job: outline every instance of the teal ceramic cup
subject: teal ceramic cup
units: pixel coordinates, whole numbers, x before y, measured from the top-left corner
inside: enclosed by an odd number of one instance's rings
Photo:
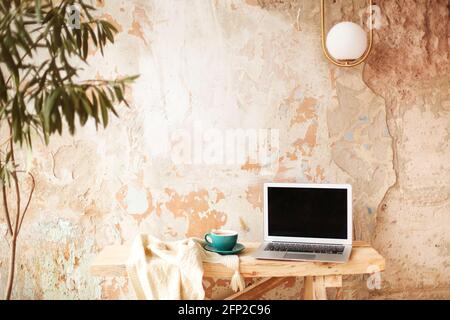
[[[214,230],[209,233],[205,235],[205,240],[208,245],[214,248],[219,251],[231,251],[237,243],[238,235],[237,231],[227,230]]]

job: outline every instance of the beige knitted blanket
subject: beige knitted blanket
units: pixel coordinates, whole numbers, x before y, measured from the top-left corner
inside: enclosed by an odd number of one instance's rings
[[[245,282],[239,271],[239,257],[235,255],[222,255],[204,250],[202,246],[203,240],[196,238],[189,238],[184,240],[165,242],[149,235],[139,235],[132,244],[130,256],[127,262],[127,271],[138,300],[181,300],[188,299],[193,300],[204,299],[205,293],[202,283],[203,275],[203,262],[220,263],[235,271],[231,281],[231,286],[234,291],[243,290],[245,286]]]

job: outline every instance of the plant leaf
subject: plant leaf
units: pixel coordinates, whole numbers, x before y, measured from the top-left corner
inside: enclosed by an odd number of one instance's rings
[[[41,6],[41,0],[35,0],[35,7],[36,15],[39,23],[42,19]]]
[[[52,113],[52,111],[55,105],[56,100],[59,96],[60,90],[61,89],[57,88],[45,99],[44,104],[42,111],[44,120],[44,125],[45,131],[50,132],[51,132],[50,123],[50,117]]]

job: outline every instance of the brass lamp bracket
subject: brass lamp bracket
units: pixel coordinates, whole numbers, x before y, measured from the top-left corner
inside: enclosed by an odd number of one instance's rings
[[[370,53],[372,49],[373,39],[373,15],[372,0],[369,0],[370,15],[369,20],[370,21],[369,28],[369,43],[367,48],[363,55],[359,58],[355,60],[338,60],[333,58],[328,51],[326,47],[326,43],[325,20],[325,3],[324,5],[325,0],[321,0],[321,25],[322,49],[326,58],[332,63],[337,66],[342,67],[353,67],[358,65],[365,61]]]

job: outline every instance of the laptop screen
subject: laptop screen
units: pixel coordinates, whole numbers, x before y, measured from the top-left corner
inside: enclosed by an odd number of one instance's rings
[[[347,189],[306,188],[292,187],[268,187],[268,236],[293,237],[347,239]]]

